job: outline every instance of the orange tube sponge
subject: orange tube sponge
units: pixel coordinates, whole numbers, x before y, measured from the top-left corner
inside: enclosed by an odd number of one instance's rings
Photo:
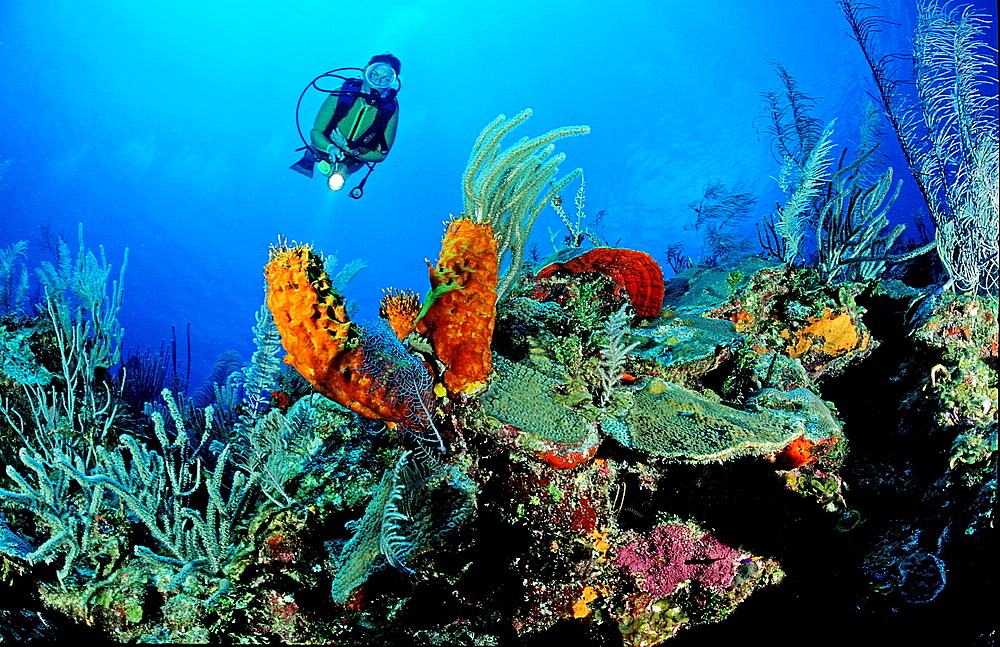
[[[273,316],[287,354],[284,361],[297,369],[319,393],[366,417],[392,421],[406,420],[409,416],[406,403],[386,396],[386,385],[377,383],[361,369],[364,359],[357,332],[347,314],[343,297],[332,290],[330,280],[323,268],[322,258],[306,245],[288,247],[281,245],[273,248],[265,272],[268,287],[267,304]]]
[[[492,367],[490,348],[496,314],[496,289],[498,281],[498,245],[491,226],[487,223],[475,223],[467,219],[452,220],[443,239],[440,258],[436,266],[429,266],[431,287],[415,329],[430,339],[437,357],[445,366],[443,382],[450,394],[475,393],[484,385]]]

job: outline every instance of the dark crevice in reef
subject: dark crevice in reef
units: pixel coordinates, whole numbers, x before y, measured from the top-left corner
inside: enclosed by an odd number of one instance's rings
[[[65,640],[73,642],[79,641],[101,643],[106,641],[104,634],[97,629],[79,624],[56,611],[45,608],[38,598],[35,580],[26,576],[11,575],[7,590],[0,600],[0,643],[25,644],[31,642],[61,642]]]
[[[825,379],[821,385],[822,396],[835,404],[850,445],[842,471],[848,506],[860,514],[861,523],[851,531],[840,534],[837,562],[845,579],[829,581],[833,591],[841,587],[846,603],[838,622],[843,629],[865,629],[867,637],[925,642],[939,636],[950,644],[979,645],[987,629],[989,595],[982,595],[983,569],[992,561],[985,548],[993,541],[981,534],[975,538],[951,532],[947,525],[975,505],[977,491],[966,488],[947,488],[945,475],[956,430],[937,427],[931,419],[933,413],[914,405],[913,395],[937,358],[907,335],[908,301],[868,295],[857,299],[867,311],[863,321],[880,344],[865,361],[847,368],[842,374]],[[897,596],[877,594],[870,583],[881,557],[878,550],[910,533],[916,550],[938,554],[947,566],[947,585],[935,599],[925,603],[900,603]],[[748,611],[766,597],[761,593],[739,610]],[[887,569],[898,575],[898,565]],[[966,527],[968,523],[954,523],[955,527]],[[962,617],[962,623],[947,620]]]

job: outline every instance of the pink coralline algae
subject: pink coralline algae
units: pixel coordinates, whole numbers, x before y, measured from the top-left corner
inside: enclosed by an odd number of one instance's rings
[[[629,542],[617,549],[616,564],[625,569],[636,580],[637,586],[657,599],[672,595],[681,583],[692,580],[717,593],[722,593],[731,586],[738,566],[748,556],[723,544],[713,536],[679,524],[666,524],[654,528],[651,533],[644,534],[628,533]]]

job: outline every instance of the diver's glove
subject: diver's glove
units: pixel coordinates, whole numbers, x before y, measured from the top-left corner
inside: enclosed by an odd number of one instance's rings
[[[358,149],[346,147],[342,148],[334,143],[327,148],[326,152],[329,157],[334,160],[338,160],[343,158],[346,156],[352,156],[357,157],[363,154],[363,152],[359,147]]]

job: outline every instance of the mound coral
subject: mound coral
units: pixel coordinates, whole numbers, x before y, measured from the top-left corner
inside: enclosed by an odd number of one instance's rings
[[[596,272],[608,276],[614,283],[618,294],[626,293],[637,314],[644,317],[655,317],[660,314],[664,296],[664,283],[662,270],[653,258],[645,252],[606,247],[587,249],[574,248],[566,250],[543,262],[542,267],[536,274],[537,279],[548,278],[561,271],[578,273],[583,272]]]
[[[495,376],[488,391],[480,398],[486,413],[523,431],[548,441],[569,445],[586,444],[588,436],[588,422],[572,409],[556,401],[555,397],[559,382],[525,365],[498,358]]]
[[[770,402],[758,411],[743,411],[712,400],[675,384],[654,379],[647,388],[635,394],[635,403],[624,418],[627,429],[627,445],[655,455],[691,461],[724,460],[739,455],[764,455],[781,450],[801,434],[806,424],[802,415],[782,415],[775,404]],[[780,401],[787,394],[773,393],[772,398]]]

